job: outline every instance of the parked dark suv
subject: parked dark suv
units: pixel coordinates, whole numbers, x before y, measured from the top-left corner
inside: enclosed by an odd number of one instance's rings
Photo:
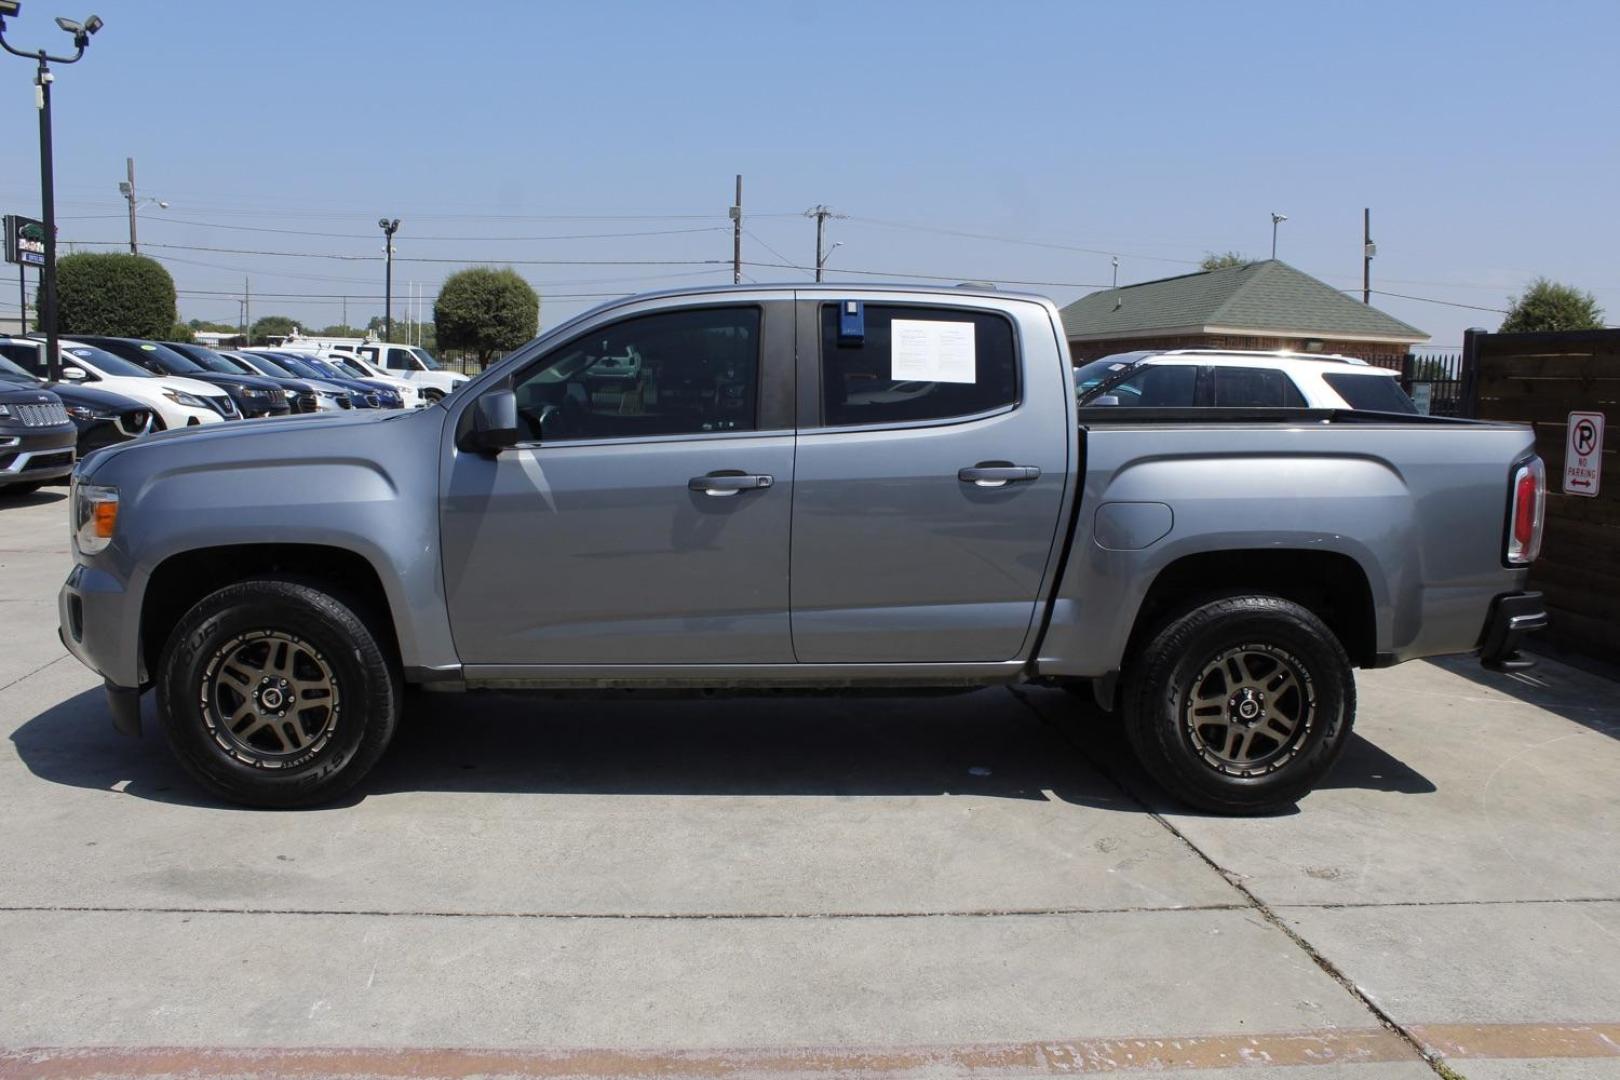
[[[54,394],[61,401],[77,431],[77,454],[81,459],[95,450],[140,436],[153,430],[154,415],[151,409],[139,402],[112,392],[68,383],[47,383],[4,356],[0,354],[0,390],[44,390]],[[6,343],[0,340],[0,350]]]
[[[31,491],[49,482],[67,477],[74,466],[78,433],[60,399],[54,394],[38,386],[24,387],[9,383],[0,383],[0,493],[11,494]]]
[[[284,388],[263,377],[211,371],[187,357],[159,343],[137,339],[99,336],[75,335],[73,340],[96,346],[139,365],[156,374],[178,376],[216,384],[228,393],[243,417],[284,416],[291,411]]]

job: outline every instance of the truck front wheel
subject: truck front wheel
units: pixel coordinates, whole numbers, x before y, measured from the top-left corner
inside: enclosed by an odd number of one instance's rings
[[[402,690],[385,651],[364,620],[347,604],[316,587],[287,580],[255,579],[221,589],[198,602],[176,625],[161,656],[157,681],[159,717],[169,744],[186,770],[209,791],[230,802],[272,808],[303,806],[331,800],[353,785],[375,764],[393,736]]]
[[[1298,604],[1272,596],[1250,595],[1224,598],[1187,609],[1159,627],[1126,672],[1121,698],[1128,738],[1143,767],[1174,797],[1198,809],[1225,814],[1257,814],[1287,807],[1309,792],[1332,767],[1350,738],[1355,708],[1353,668],[1339,640],[1318,617]]]

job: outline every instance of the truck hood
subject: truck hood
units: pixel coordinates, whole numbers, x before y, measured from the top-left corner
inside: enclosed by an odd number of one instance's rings
[[[341,455],[365,458],[379,424],[418,422],[422,427],[421,438],[434,439],[446,413],[440,408],[410,410],[361,410],[306,414],[270,419],[245,420],[167,430],[104,449],[88,459],[81,480],[99,476],[114,466],[117,472],[158,472],[182,461],[191,462],[202,456],[215,460],[245,460],[296,463],[305,457]]]

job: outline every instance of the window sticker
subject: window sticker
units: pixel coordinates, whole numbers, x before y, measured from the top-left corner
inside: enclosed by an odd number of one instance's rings
[[[976,352],[975,325],[971,322],[893,319],[891,325],[891,379],[898,381],[961,383],[976,383]]]

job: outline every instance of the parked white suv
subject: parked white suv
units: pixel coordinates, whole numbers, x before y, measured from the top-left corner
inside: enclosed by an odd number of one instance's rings
[[[226,392],[212,384],[177,376],[158,376],[140,366],[97,347],[63,339],[58,346],[62,380],[119,394],[149,407],[156,417],[153,427],[157,430],[212,424],[241,416]],[[34,375],[46,378],[45,341],[32,338],[4,338],[3,354]]]
[[[1162,408],[1300,408],[1353,410],[1416,414],[1419,410],[1399,384],[1400,372],[1341,355],[1182,349],[1127,352],[1103,357],[1075,367],[1076,396],[1080,405]]]
[[[408,380],[419,387],[425,400],[431,404],[468,381],[468,377],[440,369],[432,355],[418,347],[376,342],[358,346],[355,351],[360,361],[376,372]]]

